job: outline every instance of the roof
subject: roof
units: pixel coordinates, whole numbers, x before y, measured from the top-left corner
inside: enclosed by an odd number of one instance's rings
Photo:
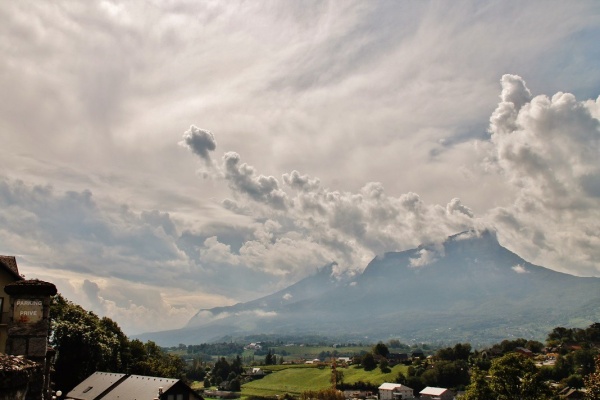
[[[14,256],[10,256],[0,255],[0,268],[2,268],[6,270],[16,278],[19,280],[23,279],[20,275],[19,273],[17,264],[16,259]]]
[[[162,393],[167,394],[172,389],[177,393],[185,392],[188,399],[191,394],[197,399],[203,399],[201,395],[196,394],[192,389],[179,379],[172,379],[157,377],[100,372],[95,372],[69,392],[66,398],[78,400],[108,400],[112,399],[127,400],[144,400],[157,398],[159,393],[159,389],[162,389]]]
[[[522,347],[518,347],[514,350],[521,352],[529,354],[532,354],[532,351],[526,348]]]
[[[441,395],[447,391],[449,389],[444,388],[432,387],[427,387],[421,391],[420,394],[431,395],[437,396]]]
[[[131,375],[121,382],[120,384],[110,391],[110,399],[128,400],[143,399],[153,399],[158,397],[159,388],[162,387],[163,393],[168,391],[172,387],[180,381],[177,379],[173,379],[135,375]]]
[[[125,378],[126,374],[100,372],[96,372],[90,376],[78,385],[67,394],[67,397],[79,400],[92,400],[96,398],[113,387]]]
[[[413,390],[413,389],[401,384],[395,383],[384,383],[377,389],[382,390],[389,390],[404,389]]]

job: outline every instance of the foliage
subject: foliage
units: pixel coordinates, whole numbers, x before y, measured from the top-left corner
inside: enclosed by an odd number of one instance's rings
[[[135,338],[130,344],[131,348],[136,350],[132,351],[137,356],[131,360],[131,365],[127,373],[149,376],[174,378],[179,379],[184,379],[185,363],[181,358],[170,354],[166,354],[157,344],[151,341],[143,343]]]
[[[242,344],[226,342],[221,343],[212,343],[210,344],[206,343],[198,345],[192,345],[186,346],[186,350],[187,354],[194,355],[224,356],[241,355],[244,351],[244,347]]]
[[[436,354],[436,358],[443,360],[453,361],[458,360],[468,360],[471,354],[471,345],[468,343],[458,343],[452,348],[450,347],[438,350]]]
[[[478,368],[474,367],[471,372],[471,382],[466,389],[465,394],[462,398],[462,400],[480,400],[491,399],[495,398],[494,393],[491,389],[486,377],[485,373]]]
[[[595,343],[600,342],[600,323],[597,322],[584,329],[576,328],[555,327],[548,335],[546,341],[549,346],[554,346],[562,344],[585,343]]]
[[[302,392],[300,395],[300,400],[345,400],[343,393],[341,391],[331,388],[326,389],[322,389],[317,391],[311,391],[313,390]]]
[[[375,359],[372,353],[368,353],[363,356],[361,363],[365,371],[370,371],[374,370],[377,366],[376,360]]]
[[[67,392],[94,372],[99,371],[135,374],[174,378],[183,378],[185,366],[182,358],[167,354],[153,342],[142,343],[138,340],[129,341],[118,325],[108,317],[101,318],[64,298],[60,293],[52,298],[50,309],[51,327],[50,343],[57,352],[54,368],[55,372],[53,379],[55,387]]]
[[[504,355],[508,353],[513,352],[519,347],[525,348],[535,353],[540,352],[543,347],[542,343],[538,341],[523,339],[524,338],[519,338],[514,340],[504,340],[500,343],[491,347],[493,351]]]
[[[126,347],[127,339],[115,323],[107,318],[101,319],[92,312],[88,312],[81,307],[67,300],[59,294],[53,297],[50,311],[52,324],[50,343],[57,352],[55,363],[55,374],[54,378],[55,386],[67,391],[96,371],[118,372],[126,365],[128,360],[122,358],[127,354]]]
[[[335,388],[339,385],[343,385],[344,381],[344,373],[341,369],[337,368],[332,368],[330,379],[330,383],[331,383],[333,388]]]
[[[378,355],[384,357],[388,357],[389,353],[390,353],[388,348],[384,343],[380,342],[379,342],[373,347],[372,351],[373,355]]]
[[[600,399],[600,355],[596,357],[595,364],[595,371],[591,373],[584,378],[584,382],[586,390],[586,399],[591,400]]]
[[[397,339],[393,339],[388,342],[390,348],[397,349],[408,349],[411,348],[407,345],[402,343]]]
[[[514,399],[531,400],[543,399],[547,394],[547,389],[534,363],[529,359],[517,353],[509,353],[500,358],[493,360],[490,370],[491,377],[490,386],[496,395],[498,400],[510,400]]]
[[[388,373],[391,371],[389,367],[389,363],[387,359],[383,358],[382,358],[379,364],[379,367],[382,373]]]

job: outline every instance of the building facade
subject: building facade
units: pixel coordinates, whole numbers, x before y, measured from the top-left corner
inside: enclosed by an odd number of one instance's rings
[[[396,383],[383,383],[379,388],[379,400],[397,400],[414,399],[414,393],[413,389],[404,385]]]
[[[4,290],[5,286],[18,281],[23,280],[19,273],[15,256],[8,256],[0,255],[0,312],[1,310],[0,319],[0,353],[6,353],[6,344],[8,332],[8,323],[10,308],[10,297]]]

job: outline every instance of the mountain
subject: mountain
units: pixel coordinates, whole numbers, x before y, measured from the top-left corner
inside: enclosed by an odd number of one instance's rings
[[[523,337],[541,340],[556,326],[587,326],[600,320],[600,278],[576,277],[531,264],[500,245],[493,233],[486,231],[481,233],[465,232],[449,237],[443,244],[424,246],[401,252],[391,252],[373,259],[361,274],[350,280],[339,280],[333,277],[333,264],[324,267],[317,273],[279,292],[250,302],[198,311],[183,329],[138,335],[141,340],[152,340],[162,345],[193,344],[217,340],[225,336],[241,337],[252,334],[291,335],[319,335],[355,340],[359,339],[382,340],[395,336],[403,340],[490,343],[513,337]]]

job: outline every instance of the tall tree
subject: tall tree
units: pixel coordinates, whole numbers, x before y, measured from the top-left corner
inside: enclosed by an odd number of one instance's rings
[[[366,353],[363,357],[361,362],[363,367],[366,371],[370,371],[374,370],[377,366],[376,360],[375,359],[372,353]]]
[[[55,363],[55,371],[54,380],[56,387],[66,392],[97,370],[109,372],[118,372],[121,366],[121,356],[114,350],[120,348],[119,332],[115,328],[116,324],[107,318],[103,323],[98,316],[67,300],[58,293],[52,300],[50,312],[51,316],[51,334],[50,343],[57,352]]]
[[[372,352],[375,355],[379,355],[383,357],[388,357],[390,352],[388,348],[383,342],[379,342],[373,347]]]
[[[273,363],[273,354],[272,354],[270,349],[269,348],[267,355],[265,357],[265,365],[272,365]]]

